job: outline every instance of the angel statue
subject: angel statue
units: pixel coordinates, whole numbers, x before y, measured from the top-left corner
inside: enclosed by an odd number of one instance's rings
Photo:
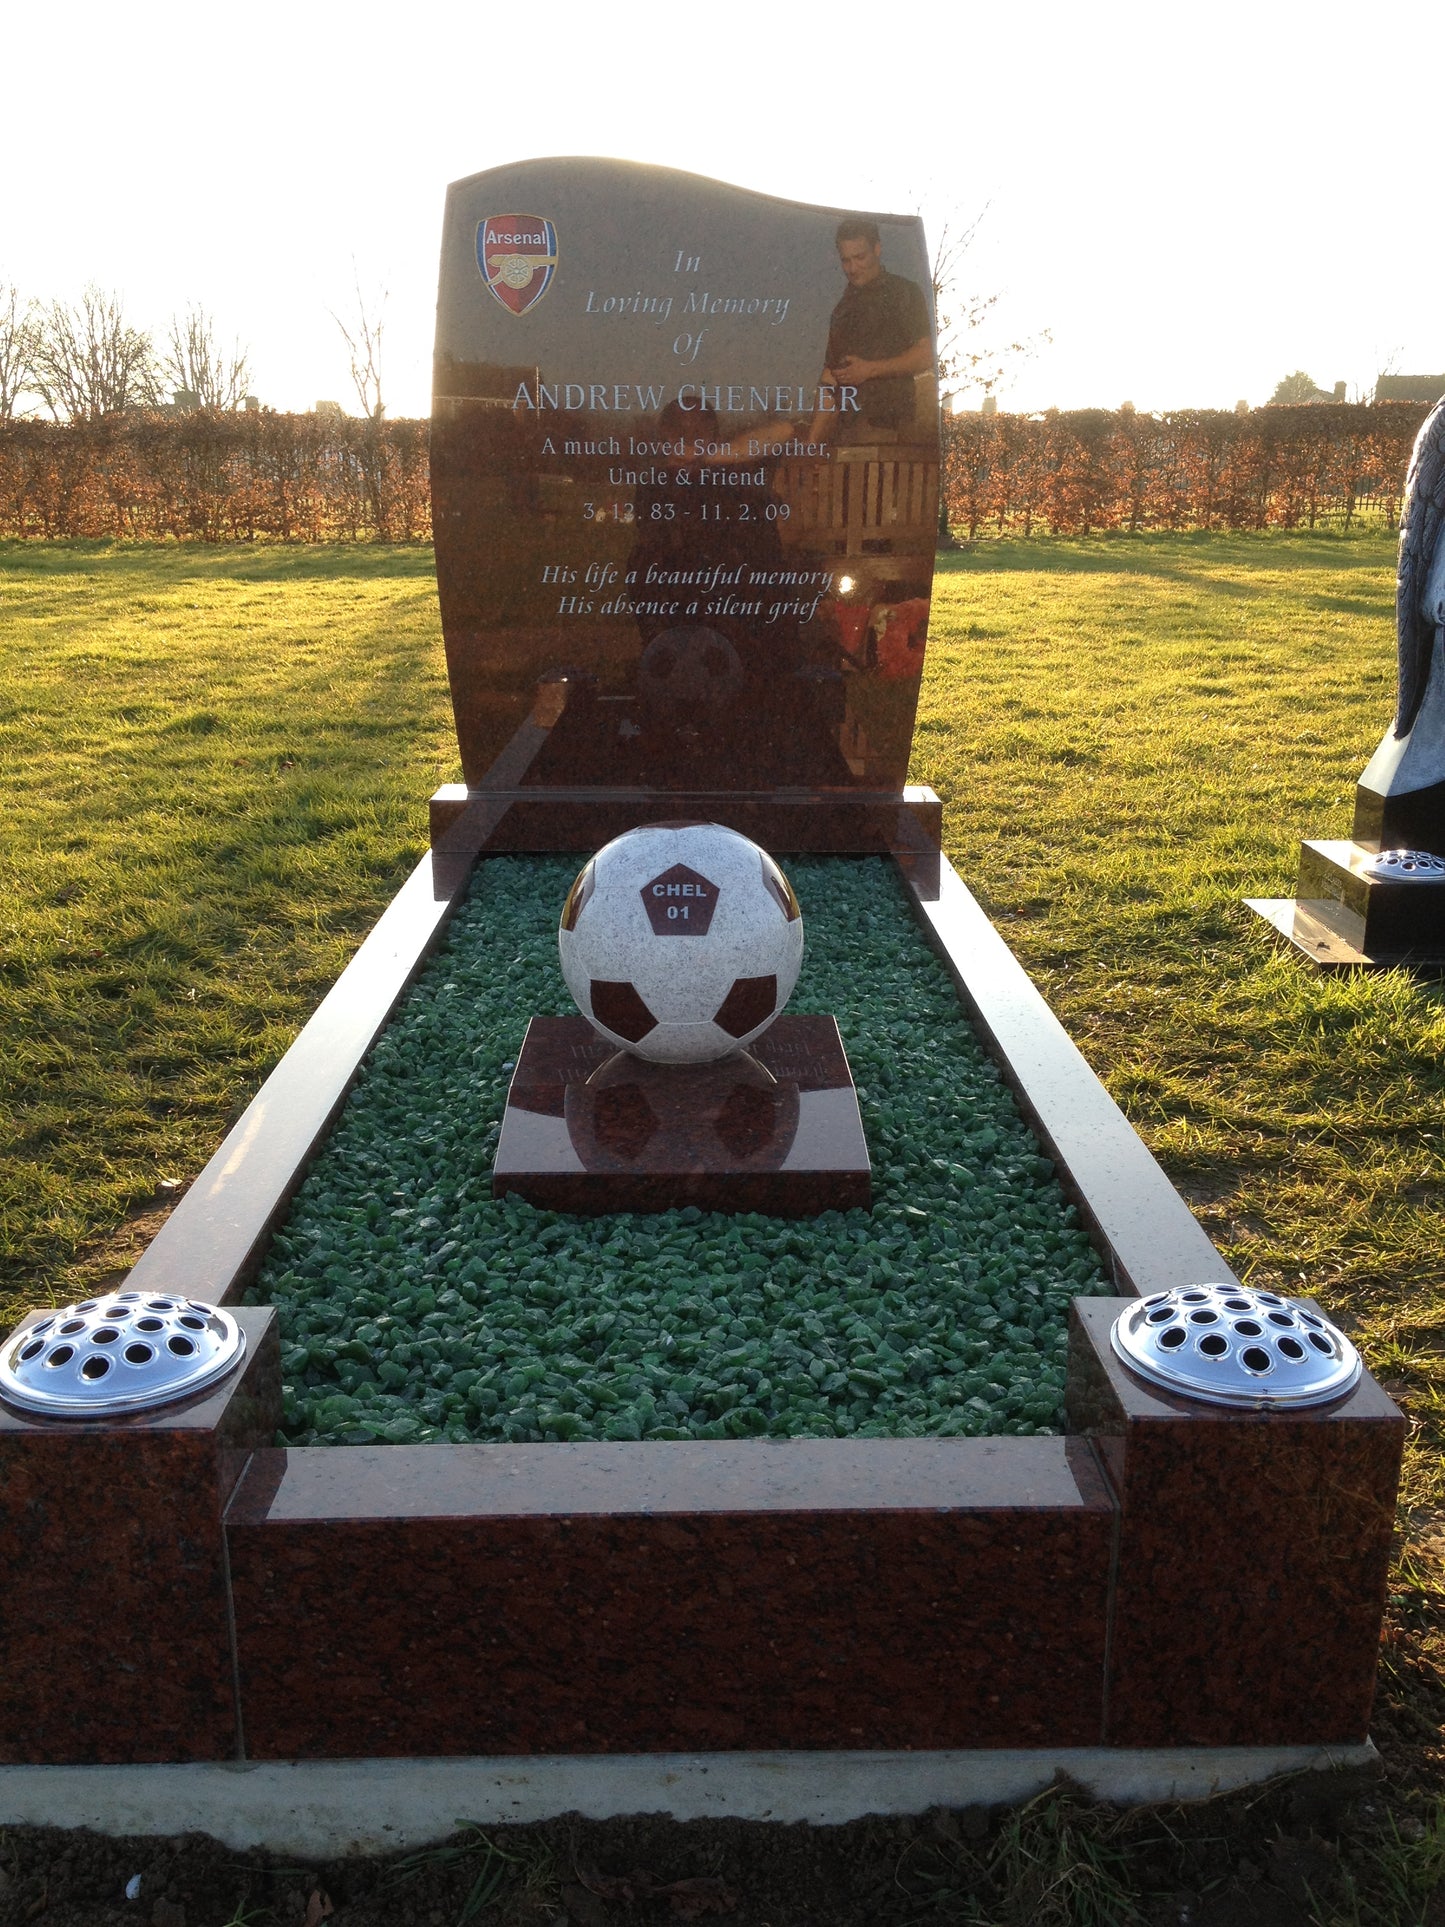
[[[1397,586],[1398,703],[1394,722],[1362,775],[1358,788],[1353,836],[1364,847],[1382,849],[1403,846],[1445,857],[1445,401],[1440,400],[1420,429],[1409,466],[1400,532]]]

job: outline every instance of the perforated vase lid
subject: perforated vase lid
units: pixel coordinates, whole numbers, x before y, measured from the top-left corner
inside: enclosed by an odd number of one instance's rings
[[[1168,1390],[1204,1401],[1232,1406],[1300,1408],[1339,1398],[1355,1386],[1364,1368],[1354,1346],[1332,1323],[1300,1301],[1238,1285],[1217,1283],[1178,1288],[1149,1296],[1122,1312],[1110,1332],[1114,1350],[1136,1373]]]
[[[1438,886],[1445,883],[1445,859],[1431,852],[1402,848],[1380,850],[1363,867],[1363,875],[1381,881],[1426,883]]]
[[[245,1335],[231,1313],[203,1302],[131,1291],[95,1298],[53,1312],[12,1334],[0,1351],[0,1397],[29,1414],[96,1419],[148,1410],[204,1390],[225,1376],[245,1353]]]

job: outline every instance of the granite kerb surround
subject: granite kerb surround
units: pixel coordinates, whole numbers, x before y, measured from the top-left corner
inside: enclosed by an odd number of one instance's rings
[[[5,1657],[4,1724],[33,1761],[342,1754],[784,1748],[1141,1744],[1160,1729],[1207,1744],[1185,1708],[1147,1701],[1129,1684],[1119,1602],[1146,1599],[1158,1546],[1181,1528],[1150,1522],[1144,1473],[1119,1487],[1109,1427],[1088,1426],[1093,1438],[883,1441],[909,1469],[908,1504],[835,1496],[865,1442],[259,1449],[233,1498],[226,1525],[234,1641],[210,1638],[197,1692],[211,1711],[181,1738],[165,1694],[131,1708],[125,1741],[104,1721],[84,1739],[28,1722],[24,1669]],[[131,1276],[132,1287],[237,1297],[371,1041],[458,902],[476,852],[455,844],[424,861]],[[915,910],[1070,1190],[1121,1290],[1147,1291],[1229,1271],[948,863],[934,901],[909,884]],[[1296,1735],[1273,1701],[1214,1707],[1222,1744],[1362,1737],[1378,1622],[1373,1579],[1344,1636],[1343,1695],[1322,1692]],[[475,1657],[472,1585],[499,1604],[499,1569],[533,1606],[495,1713],[444,1689]],[[390,1554],[393,1582],[415,1589],[414,1610],[389,1647],[380,1612],[358,1615],[354,1643],[342,1653],[330,1618]],[[654,1455],[681,1451],[721,1478],[732,1464],[748,1476],[722,1511],[680,1491],[658,1508]],[[600,1496],[595,1509],[561,1514],[530,1498],[565,1466],[594,1465]],[[1374,1530],[1398,1459],[1399,1415],[1374,1386]],[[307,1650],[330,1690],[321,1714],[298,1688],[294,1652]],[[968,1488],[982,1447],[1007,1474],[989,1504]],[[578,1661],[569,1691],[537,1693],[560,1649]],[[770,1453],[794,1454],[791,1497],[768,1495]],[[719,1574],[733,1587],[735,1625],[708,1632]],[[1046,1733],[1028,1675],[1052,1679],[1055,1717]],[[610,1712],[651,1664],[650,1688],[612,1727]],[[450,1464],[467,1464],[463,1507],[442,1500]],[[1319,1575],[1285,1562],[1284,1578],[1319,1593]],[[855,1603],[825,1611],[828,1572]],[[168,1640],[159,1622],[144,1635],[163,1669]],[[1211,1434],[1192,1411],[1178,1418],[1185,1441]],[[233,1664],[240,1683],[240,1735],[228,1710]],[[1045,1478],[1039,1499],[1019,1472],[1033,1459]],[[604,1641],[595,1616],[610,1599],[618,1617]],[[1252,1546],[1240,1542],[1239,1584],[1247,1593]],[[900,1641],[915,1648],[890,1674],[887,1653]],[[986,1570],[998,1599],[969,1601]],[[477,1467],[503,1467],[491,1496]],[[755,1583],[755,1573],[776,1574],[778,1599]],[[75,1691],[92,1686],[75,1650]],[[378,1711],[377,1679],[393,1689]],[[1270,1608],[1289,1615],[1288,1589]],[[642,1587],[618,1574],[654,1574]]]
[[[1098,1743],[1102,1736],[1104,1640],[1115,1522],[1112,1500],[1087,1442],[1037,1438],[345,1448],[258,1453],[227,1517],[248,1758],[764,1749],[905,1749]],[[1033,1611],[1039,1598],[1068,1599],[1067,1614]]]
[[[256,1449],[270,1444],[281,1418],[278,1318],[270,1307],[238,1307],[234,1313],[247,1339],[246,1355],[234,1371],[213,1388],[148,1415],[89,1422],[24,1416],[0,1404],[0,1536],[5,1576],[0,1590],[0,1761],[153,1762],[233,1758],[241,1749],[233,1670],[232,1603],[222,1516]]]
[[[915,917],[950,973],[965,1009],[1046,1151],[1117,1287],[1140,1296],[1199,1281],[1238,1282],[1171,1182],[1068,1035],[951,863],[943,862],[936,894],[908,890]]]
[[[270,1445],[280,1378],[273,1331],[201,1414],[78,1429],[15,1422],[0,1430],[0,1728],[30,1760],[295,1759],[712,1754],[1089,1749],[1142,1735],[1353,1739],[1363,1731],[1378,1623],[1377,1542],[1398,1462],[1400,1417],[1373,1385],[1307,1424],[1147,1411],[1110,1361],[1101,1313],[1079,1313],[1071,1396],[1077,1434],[1056,1437],[292,1448]],[[432,799],[433,846],[129,1277],[132,1288],[237,1300],[378,1034],[489,851],[593,848],[637,822],[688,815],[723,821],[776,849],[892,854],[914,907],[1121,1291],[1143,1292],[1231,1274],[946,860],[937,797],[906,787],[933,571],[939,460],[936,378],[919,367],[894,419],[846,377],[858,343],[832,328],[852,211],[804,206],[630,163],[573,157],[495,169],[452,186],[444,226],[431,461],[441,615],[466,785]],[[1298,1606],[1313,1630],[1338,1603],[1329,1674],[1289,1701],[1245,1668],[1232,1695],[1188,1668],[1148,1673],[1148,1639],[1175,1633],[1195,1591],[1249,1638]],[[856,236],[930,311],[928,261],[918,218],[879,215]],[[702,580],[817,589],[770,605],[684,607],[665,585]],[[1222,1533],[1202,1533],[1217,1450],[1250,1475]],[[671,274],[708,332],[657,332],[651,289]],[[1334,1518],[1370,1544],[1367,1585],[1343,1601]],[[590,291],[636,280],[630,333],[597,320]],[[645,439],[652,472],[614,470],[620,427]],[[1249,1494],[1275,1535],[1272,1561],[1256,1559]],[[799,424],[853,409],[857,436]],[[1162,1573],[1175,1622],[1160,1621],[1153,1591]]]
[[[1351,1392],[1326,1406],[1296,1410],[1252,1411],[1199,1403],[1145,1383],[1112,1352],[1109,1328],[1130,1300],[1077,1299],[1071,1309],[1067,1409],[1070,1434],[1093,1441],[1119,1505],[1119,1563],[1112,1593],[1106,1729],[1111,1744],[1146,1747],[1164,1743],[1209,1746],[1234,1740],[1244,1708],[1254,1745],[1366,1738],[1405,1431],[1405,1417],[1367,1372]]]

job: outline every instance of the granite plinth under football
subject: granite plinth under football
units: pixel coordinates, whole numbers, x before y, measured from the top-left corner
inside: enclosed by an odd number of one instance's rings
[[[926,1748],[1098,1743],[1102,1731],[1105,1616],[1113,1522],[1111,1498],[1088,1447],[1056,1439],[371,1449],[258,1453],[227,1518],[247,1752],[252,1758],[786,1748]]]
[[[601,1041],[583,1017],[533,1018],[508,1093],[492,1181],[494,1196],[516,1193],[535,1204],[571,1213],[658,1212],[685,1207],[796,1218],[868,1206],[871,1196],[870,1166],[854,1087],[836,1023],[831,1017],[784,1015],[745,1052],[713,1064],[684,1067],[646,1063]]]
[[[1120,1539],[1112,1613],[1107,1740],[1118,1745],[1258,1745],[1356,1742],[1367,1737],[1404,1430],[1404,1416],[1368,1374],[1340,1401],[1301,1411],[1246,1411],[1188,1399],[1149,1385],[1112,1353],[1109,1327],[1131,1300],[1076,1300],[1071,1319],[1069,1429],[1093,1438],[1120,1503]]]
[[[273,1437],[281,1415],[275,1312],[247,1307],[236,1312],[248,1339],[245,1359],[223,1382],[196,1398],[141,1415],[101,1422],[34,1418],[0,1405],[0,1543],[4,1548],[4,1577],[0,1584],[0,1761],[39,1763],[149,1762],[229,1758],[238,1748],[221,1513],[252,1451]]]

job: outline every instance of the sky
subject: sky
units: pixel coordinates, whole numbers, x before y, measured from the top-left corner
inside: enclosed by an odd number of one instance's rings
[[[129,320],[163,331],[171,315],[197,302],[249,350],[253,389],[267,405],[302,410],[325,398],[357,411],[337,316],[355,321],[358,286],[383,321],[382,387],[390,415],[426,413],[443,193],[449,180],[532,155],[605,154],[670,165],[793,199],[923,215],[930,238],[979,222],[959,275],[966,292],[997,298],[977,345],[1025,341],[998,390],[1002,407],[1221,407],[1260,402],[1294,368],[1367,397],[1379,372],[1445,371],[1445,249],[1440,246],[1439,92],[1445,57],[1445,4],[1404,0],[1374,19],[1352,5],[1035,2],[1027,8],[918,0],[909,8],[789,8],[771,0],[486,6],[259,0],[235,10],[139,0],[124,8],[79,0],[46,29],[65,40],[7,88],[0,151],[0,279],[41,300],[73,298],[88,281],[121,294]]]

